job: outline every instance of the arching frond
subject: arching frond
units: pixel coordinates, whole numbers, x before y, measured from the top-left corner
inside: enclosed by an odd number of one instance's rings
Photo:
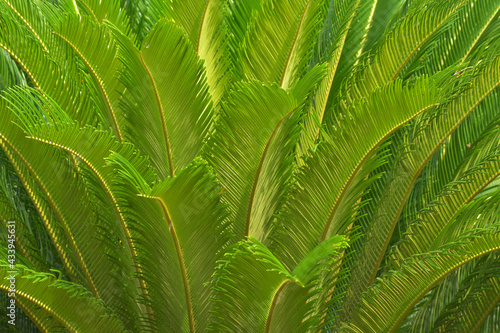
[[[237,236],[249,235],[262,239],[266,236],[264,232],[270,221],[290,175],[290,168],[292,161],[289,157],[294,147],[293,142],[297,135],[299,114],[298,105],[293,96],[276,86],[267,86],[261,83],[253,82],[236,86],[234,91],[222,108],[224,114],[216,126],[216,131],[210,138],[204,155],[219,177],[225,189],[225,196],[231,208],[231,217],[234,221],[234,231]]]
[[[100,107],[106,125],[112,128],[115,135],[119,141],[123,141],[123,128],[124,116],[118,106],[121,92],[125,89],[116,78],[118,74],[120,64],[117,58],[117,46],[109,30],[98,25],[89,20],[75,16],[71,16],[66,20],[62,21],[60,26],[57,31],[57,35],[68,45],[83,62],[86,66],[89,74],[92,78],[97,91],[100,96],[96,98],[96,102]],[[102,50],[106,50],[104,54]]]
[[[148,76],[138,78],[146,81],[147,87],[151,85],[155,96],[161,122],[161,131],[163,135],[162,146],[163,152],[167,154],[170,177],[174,175],[176,170],[180,170],[190,163],[199,152],[205,137],[213,124],[213,106],[206,83],[205,72],[200,61],[196,57],[195,51],[180,28],[176,27],[173,22],[165,19],[157,23],[142,45],[140,57]],[[141,89],[142,87],[132,87],[128,89]],[[133,116],[134,121],[140,117]],[[158,135],[157,131],[154,135]]]
[[[352,282],[350,299],[345,303],[347,316],[360,299],[362,293],[375,278],[385,254],[394,230],[417,178],[430,158],[453,130],[457,128],[466,118],[497,86],[496,71],[497,65],[492,63],[478,76],[473,81],[473,93],[468,94],[453,101],[447,109],[446,116],[438,117],[430,116],[430,122],[423,116],[417,124],[425,129],[425,140],[423,133],[416,133],[411,146],[407,146],[408,151],[402,156],[400,162],[396,165],[390,180],[384,189],[381,199],[377,204],[376,210],[369,223],[371,225],[360,261],[357,265],[356,276]],[[409,151],[414,146],[414,151]],[[492,110],[493,114],[497,111]]]
[[[307,165],[298,176],[298,186],[280,218],[286,226],[287,230],[280,242],[283,246],[281,253],[287,257],[287,265],[291,266],[320,241],[326,239],[331,233],[331,229],[342,233],[346,226],[333,224],[338,206],[345,195],[345,191],[370,155],[390,133],[422,112],[438,104],[442,100],[437,89],[429,89],[433,84],[430,79],[422,78],[411,88],[397,81],[373,92],[370,97],[355,107],[338,122],[338,126],[333,138],[324,144],[319,146],[313,157],[307,161]]]
[[[88,294],[87,290],[76,284],[61,280],[57,280],[52,274],[40,273],[31,270],[24,266],[20,265],[16,266],[16,273],[9,273],[11,270],[5,258],[6,254],[2,252],[2,264],[0,267],[0,276],[2,277],[0,287],[4,292],[9,292],[11,278],[15,278],[15,294],[21,301],[34,305],[42,309],[56,320],[71,332],[77,332],[81,331],[92,332],[123,332],[124,328],[123,324],[104,307],[103,304],[94,299]]]
[[[241,58],[244,76],[248,80],[258,80],[264,82],[276,82],[285,89],[291,88],[301,76],[309,59],[313,43],[319,31],[321,21],[325,13],[326,2],[322,0],[304,0],[295,2],[281,1],[264,1],[261,8],[250,22],[241,49]]]
[[[116,26],[124,33],[128,35],[130,34],[130,27],[129,16],[124,15],[120,0],[109,0],[105,1],[99,0],[74,0],[74,2],[78,7],[78,16],[86,15],[96,23],[100,25],[106,20]]]
[[[120,304],[122,296],[117,293],[122,287],[110,287],[110,275],[121,270],[122,280],[131,279],[129,267],[125,268],[117,266],[109,257],[101,255],[110,251],[111,244],[106,242],[114,238],[111,233],[121,234],[120,226],[116,222],[115,205],[107,206],[112,208],[110,215],[101,216],[100,208],[95,203],[96,199],[88,188],[89,184],[77,173],[81,166],[75,165],[75,160],[69,155],[56,147],[25,138],[25,133],[13,123],[19,119],[28,119],[29,115],[38,112],[36,107],[58,107],[52,104],[32,104],[30,92],[13,90],[10,96],[12,112],[2,127],[3,147],[10,158],[17,166],[17,171],[25,181],[24,186],[29,189],[33,201],[39,201],[38,208],[60,255],[68,261],[69,272],[76,277],[77,281],[87,286],[97,298],[102,298],[105,302]],[[133,306],[122,309],[123,318],[135,318],[137,310]],[[93,139],[86,132],[79,136],[75,144],[81,147]],[[131,263],[130,257],[120,254],[120,260]],[[97,187],[93,191],[104,192]],[[92,219],[92,224],[87,224],[88,219]],[[54,111],[51,116],[57,117]],[[44,154],[36,153],[44,150]],[[130,291],[133,295],[138,291]],[[125,243],[125,237],[121,237]]]
[[[432,252],[422,253],[415,257],[407,260],[400,270],[391,272],[378,280],[364,296],[360,307],[349,324],[344,329],[348,332],[362,332],[366,331],[379,332],[392,332],[397,330],[402,321],[411,310],[414,305],[435,285],[448,274],[457,268],[478,257],[498,250],[498,205],[489,209],[491,213],[484,220],[485,225],[490,225],[490,229],[471,237],[473,234],[468,235],[459,242],[455,240],[444,247]],[[479,207],[480,211],[476,210],[472,213],[463,217],[464,222],[469,218],[482,211],[483,207]]]
[[[252,238],[246,241],[235,244],[220,262],[215,275],[216,279],[213,283],[214,295],[214,314],[217,319],[211,323],[210,331],[225,332],[244,331],[248,330],[270,332],[278,331],[299,332],[314,330],[322,319],[323,312],[317,311],[321,304],[322,299],[318,298],[319,278],[323,269],[331,268],[331,264],[339,254],[339,250],[347,246],[344,238],[338,235],[326,241],[310,252],[291,273],[279,261],[264,245]],[[242,305],[246,308],[244,312],[240,311]]]

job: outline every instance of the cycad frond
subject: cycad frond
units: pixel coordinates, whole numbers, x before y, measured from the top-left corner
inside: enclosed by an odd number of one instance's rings
[[[337,127],[333,137],[319,147],[298,176],[298,185],[289,202],[285,211],[280,218],[288,230],[280,242],[284,247],[282,251],[292,260],[299,260],[320,241],[326,239],[332,231],[343,233],[346,226],[333,224],[339,206],[348,188],[371,154],[389,134],[419,114],[438,104],[442,99],[438,90],[432,87],[434,83],[429,78],[422,78],[412,87],[405,86],[398,80],[380,89],[374,91],[368,98],[352,108],[351,112],[339,118]],[[434,94],[428,94],[429,88]],[[397,112],[390,112],[397,109]]]
[[[210,331],[223,332],[246,331],[246,330],[270,332],[276,331],[301,332],[313,330],[323,318],[324,313],[318,312],[316,307],[321,307],[323,299],[318,296],[319,288],[324,287],[319,285],[320,277],[323,269],[330,269],[337,263],[339,252],[348,245],[342,236],[335,236],[319,245],[290,273],[264,245],[252,238],[234,245],[220,262],[215,275],[219,278],[212,284],[215,292],[214,305],[214,315],[220,319],[212,322]],[[238,311],[243,306],[247,308],[245,312]],[[228,313],[232,320],[225,319]]]
[[[15,277],[16,285],[16,295],[24,302],[39,307],[56,320],[67,329],[71,332],[85,331],[88,332],[124,332],[124,327],[117,317],[112,315],[104,306],[90,295],[86,289],[76,284],[62,280],[58,280],[51,274],[35,272],[22,265],[16,265],[16,273],[12,274],[8,264],[5,258],[6,254],[2,252],[2,264],[0,269],[0,273],[2,280],[0,287],[4,292],[8,292],[10,287],[10,282],[9,278]]]
[[[18,323],[9,326],[4,306],[12,297],[0,296],[0,330],[67,332],[340,332],[487,332],[499,329],[500,165],[499,105],[500,65],[500,4],[493,0],[0,0],[0,274],[6,274],[9,250],[15,245],[18,289]],[[9,244],[9,221],[16,221],[16,240]],[[84,319],[77,306],[96,312]]]
[[[277,208],[278,200],[290,175],[290,166],[292,162],[289,157],[294,146],[293,142],[296,136],[300,114],[299,105],[291,94],[276,86],[267,86],[258,82],[236,85],[233,93],[222,106],[223,115],[215,127],[216,131],[209,139],[204,156],[218,175],[225,190],[225,197],[231,208],[235,234],[239,237],[251,235],[260,239],[266,236],[263,231],[268,228],[271,217]],[[264,230],[258,226],[265,226]]]
[[[362,332],[366,331],[381,332],[394,332],[413,307],[428,291],[448,274],[457,268],[483,255],[499,250],[498,215],[498,203],[493,202],[488,209],[488,213],[482,220],[485,226],[490,226],[487,230],[479,228],[477,233],[472,232],[459,239],[455,239],[450,243],[444,244],[441,248],[428,252],[421,252],[416,256],[408,258],[402,265],[400,269],[384,276],[375,283],[364,296],[360,306],[354,315],[351,321],[344,329],[348,332]],[[466,214],[462,215],[456,220],[462,223],[471,222],[472,219],[477,219],[477,214],[483,211],[486,200],[482,200],[483,205],[476,205]],[[372,302],[375,297],[378,301],[376,305]],[[378,315],[372,315],[374,311]],[[400,291],[404,291],[403,295]]]

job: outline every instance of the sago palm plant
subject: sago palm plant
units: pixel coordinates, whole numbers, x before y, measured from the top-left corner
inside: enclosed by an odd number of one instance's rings
[[[500,173],[500,0],[0,0],[0,214],[1,220],[0,275],[2,328],[6,331],[31,332],[383,332],[494,332],[500,328],[500,191],[497,180]],[[15,301],[15,312],[7,307]]]

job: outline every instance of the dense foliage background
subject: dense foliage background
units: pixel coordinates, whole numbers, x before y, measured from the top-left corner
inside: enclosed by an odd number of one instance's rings
[[[500,188],[499,133],[500,37],[500,0],[0,0],[0,275],[2,331],[25,332],[366,332],[495,332],[500,326]],[[12,264],[16,272],[16,326],[8,325],[7,306]],[[15,241],[9,237],[9,221],[15,222]],[[15,261],[9,255],[9,245],[16,248]]]

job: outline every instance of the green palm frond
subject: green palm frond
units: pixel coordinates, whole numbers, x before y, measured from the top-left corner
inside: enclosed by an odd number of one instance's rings
[[[17,16],[18,20],[27,28],[42,47],[45,52],[49,52],[50,45],[46,45],[53,37],[50,36],[50,30],[45,17],[39,14],[37,6],[31,2],[16,0],[4,0],[1,5],[3,10],[11,12],[14,16]]]
[[[495,18],[498,16],[500,9],[498,2],[494,1],[471,1],[459,9],[457,13],[457,18],[450,27],[444,32],[440,38],[439,45],[431,56],[438,61],[432,62],[437,65],[440,70],[458,61],[463,63],[467,63],[467,61],[474,52],[481,44],[481,38],[491,25],[494,25]],[[452,44],[446,42],[446,39],[454,39]]]
[[[436,312],[441,315],[433,322],[435,328],[440,329],[445,329],[451,332],[457,332],[462,331],[477,332],[494,309],[498,303],[498,260],[497,253],[493,253],[487,256],[479,258],[473,269],[465,272],[460,269],[456,272],[460,274],[461,282],[453,296],[451,301],[447,303],[443,302],[446,306],[441,312]],[[447,294],[445,292],[440,294]]]
[[[293,142],[295,136],[293,129],[297,128],[300,115],[297,103],[291,94],[276,86],[267,86],[261,83],[255,82],[236,86],[234,92],[222,107],[223,115],[216,125],[216,132],[210,138],[204,155],[220,178],[222,184],[225,188],[225,197],[231,208],[235,234],[239,237],[246,235],[260,238],[265,236],[256,225],[267,224],[277,208],[277,201],[289,178],[291,161],[289,155],[294,147]],[[259,181],[262,177],[266,177],[263,181],[272,181],[272,187]]]
[[[73,154],[73,158],[56,146],[28,139],[19,127],[11,124],[12,133],[5,133],[6,142],[14,153],[11,158],[22,172],[24,178],[30,180],[27,175],[31,173],[35,180],[35,189],[30,192],[39,202],[39,209],[43,218],[60,255],[69,266],[68,273],[74,277],[73,279],[88,286],[96,298],[119,303],[121,296],[109,288],[109,276],[120,270],[119,266],[102,253],[109,252],[109,245],[102,243],[103,239],[114,239],[109,233],[114,231],[118,236],[129,231],[121,229],[114,219],[123,217],[119,212],[104,213],[100,210],[93,193],[89,193],[89,183],[74,175],[83,167],[75,158],[79,153]],[[115,199],[109,187],[109,176],[104,176],[97,170],[102,170],[109,175],[113,172],[105,168],[104,162],[93,165],[82,157],[82,162],[87,164],[99,178],[104,189],[95,186],[94,191],[110,200]],[[37,112],[29,101],[25,104],[18,104],[22,101],[26,103],[27,94],[13,91],[11,96],[18,99],[11,106],[20,113],[21,119],[30,119],[25,115],[30,112]],[[81,149],[86,144],[88,149],[92,149],[93,140],[100,140],[93,136],[89,136],[89,132],[67,125],[71,136],[78,131],[74,144]],[[119,146],[110,133],[102,132],[106,139],[101,138],[100,143],[104,156],[110,152],[105,149],[115,142],[115,151]],[[131,258],[119,253],[120,260],[131,263]],[[15,121],[13,111],[7,120],[11,122]],[[45,154],[33,154],[32,151],[44,150]],[[89,227],[85,222],[90,218],[94,221]],[[126,243],[126,236],[121,236],[123,242]],[[133,315],[125,313],[124,319]],[[36,193],[36,188],[40,188],[40,194]],[[126,222],[121,218],[122,224],[126,226]],[[66,163],[58,163],[62,158]],[[72,148],[65,147],[68,152]],[[55,111],[51,117],[56,117]],[[75,204],[75,198],[79,198]]]
[[[433,3],[422,9],[411,11],[394,28],[386,37],[384,41],[377,50],[374,57],[358,75],[354,76],[351,82],[355,82],[349,90],[349,94],[347,98],[348,103],[354,102],[362,96],[366,96],[372,90],[398,78],[409,62],[415,55],[434,35],[448,20],[454,13],[465,1],[459,0],[444,3],[438,2]],[[404,40],[404,43],[399,41]]]
[[[139,276],[146,288],[144,295],[134,301],[149,307],[151,314],[143,314],[143,321],[137,330],[144,331],[157,331],[161,328],[168,328],[172,331],[181,331],[189,326],[185,318],[187,307],[181,269],[173,237],[160,202],[156,199],[146,198],[143,193],[151,193],[151,182],[155,178],[153,174],[138,173],[142,164],[132,163],[124,156],[116,152],[112,152],[106,159],[106,164],[113,172],[113,177],[109,180],[115,194],[121,213],[130,226],[136,255],[135,259],[141,268]],[[120,285],[121,276],[117,276],[116,284]]]
[[[0,276],[0,331],[19,332],[423,332],[493,332],[499,329],[500,171],[499,103],[500,67],[500,3],[493,0],[0,0]],[[9,303],[9,274],[16,276],[16,325],[9,324],[6,307]],[[16,221],[16,240],[9,239],[9,221]]]
[[[357,277],[352,283],[353,293],[350,301],[346,302],[346,314],[352,313],[352,306],[357,303],[361,294],[375,278],[390,242],[392,233],[395,229],[398,220],[417,178],[430,159],[452,131],[458,127],[470,113],[475,111],[479,104],[489,96],[496,87],[498,83],[495,72],[497,67],[496,62],[492,62],[480,75],[473,79],[474,93],[455,100],[447,109],[446,116],[436,117],[429,115],[433,121],[429,122],[425,116],[417,123],[425,129],[425,140],[419,140],[424,137],[417,130],[411,146],[407,148],[409,151],[403,156],[393,172],[393,177],[385,188],[375,212],[370,221],[371,229],[368,234],[368,240],[365,244],[361,260],[358,264],[359,270]],[[495,117],[496,111],[492,108],[493,115],[490,117]],[[415,147],[413,151],[409,150],[410,147]]]
[[[20,71],[15,62],[11,58],[9,54],[3,49],[0,53],[1,60],[0,75],[1,79],[0,84],[0,90],[4,90],[9,87],[16,85],[26,85],[27,83],[26,79],[22,71]]]
[[[4,31],[9,31],[9,33],[0,33],[0,47],[6,51],[23,72],[30,86],[44,90],[45,94],[49,95],[68,111],[80,118],[77,109],[92,110],[91,101],[85,88],[78,87],[78,83],[83,79],[73,62],[67,62],[61,45],[54,34],[50,31],[51,25],[47,19],[41,19],[38,11],[32,10],[39,15],[27,15],[19,17],[18,13],[22,13],[20,8],[12,8],[2,1],[0,4],[3,14],[0,21]],[[46,51],[48,47],[58,50],[51,54]],[[64,65],[68,65],[63,71],[59,65]],[[48,7],[38,7],[39,12]],[[29,19],[33,21],[24,23],[23,19]],[[39,26],[43,24],[43,29],[38,30]],[[83,92],[77,95],[76,91]],[[53,60],[59,60],[59,64]],[[43,45],[40,40],[44,41]]]
[[[129,17],[123,14],[123,10],[121,9],[120,0],[110,0],[106,1],[94,0],[75,0],[74,2],[78,8],[78,16],[86,15],[96,23],[100,25],[106,21],[110,22],[126,34],[130,34],[130,26]]]
[[[263,0],[251,0],[245,1],[227,2],[227,14],[225,20],[230,34],[228,34],[228,44],[231,61],[231,73],[235,80],[241,80],[244,76],[242,67],[243,63],[239,60],[241,56],[241,48],[251,22],[262,8]]]
[[[291,88],[303,72],[312,50],[312,43],[318,34],[321,22],[324,15],[326,2],[322,0],[303,0],[294,2],[274,1],[264,1],[261,9],[249,23],[245,38],[241,47],[242,66],[244,75],[247,80],[258,80],[264,82],[276,82],[285,89]]]
[[[284,247],[283,251],[292,260],[298,260],[320,241],[326,239],[331,233],[344,232],[347,226],[338,224],[336,220],[337,210],[358,172],[363,172],[363,165],[370,155],[383,141],[389,134],[417,115],[438,104],[442,100],[437,89],[431,89],[436,95],[430,95],[422,92],[427,90],[434,84],[429,78],[422,78],[412,87],[403,86],[399,80],[373,92],[369,97],[338,120],[337,128],[333,137],[319,147],[298,176],[298,184],[305,189],[297,189],[288,203],[286,211],[280,218],[291,233],[287,231],[280,242]],[[396,104],[398,112],[390,113],[383,111],[388,110],[396,110]],[[377,117],[384,117],[384,121],[378,120]],[[310,206],[313,201],[318,206]]]
[[[161,0],[136,0],[134,1],[121,1],[122,9],[126,14],[120,14],[123,15],[127,15],[129,19],[130,27],[132,34],[135,35],[135,39],[136,45],[140,46],[146,36],[157,21],[164,17],[170,17],[168,10],[168,2]]]
[[[196,46],[196,52],[203,61],[206,72],[208,89],[214,104],[217,107],[226,92],[231,81],[231,77],[229,73],[231,65],[229,54],[230,51],[227,39],[227,28],[225,19],[227,7],[227,1],[221,0],[207,0],[206,3],[202,20],[199,29],[199,38],[193,46]]]
[[[212,125],[214,115],[213,103],[204,78],[198,82],[197,76],[205,76],[205,72],[191,45],[186,39],[185,34],[169,20],[162,19],[147,37],[140,52],[124,34],[111,28],[120,47],[120,61],[124,64],[119,73],[119,79],[127,89],[120,101],[121,108],[126,111],[127,126],[125,130],[127,137],[136,147],[149,156],[161,180],[174,175],[176,170],[181,170],[195,157]],[[188,105],[184,105],[184,99],[187,93],[194,99]],[[148,48],[151,44],[163,43],[163,47]],[[180,68],[182,75],[175,75]],[[164,52],[169,53],[168,57],[164,57]],[[139,80],[142,85],[136,85]]]
[[[165,225],[169,230],[172,237],[183,277],[183,285],[188,310],[190,330],[194,330],[195,324],[198,330],[205,330],[209,322],[209,300],[212,294],[204,285],[211,277],[215,263],[221,255],[230,238],[230,230],[226,219],[227,213],[219,195],[220,188],[207,163],[196,160],[170,181],[159,184],[152,189],[148,196],[160,201],[163,211]]]
[[[219,320],[213,321],[209,331],[224,332],[245,331],[249,330],[254,331],[275,332],[273,331],[304,332],[313,329],[323,318],[324,313],[318,313],[314,308],[320,304],[318,294],[318,281],[323,269],[332,268],[332,263],[347,244],[342,236],[336,236],[322,243],[312,251],[290,273],[283,265],[263,244],[252,238],[247,241],[235,244],[220,262],[215,275],[219,278],[212,284],[215,292],[215,303],[214,314]],[[238,310],[243,306],[247,308],[245,312]],[[232,321],[222,319],[229,315]],[[260,281],[267,281],[264,285]],[[304,320],[299,318],[309,318]]]
[[[362,332],[366,331],[381,332],[393,332],[398,328],[405,316],[420,299],[435,285],[448,274],[457,268],[481,256],[498,250],[498,202],[493,201],[489,208],[486,200],[482,199],[480,204],[472,205],[469,211],[457,218],[457,224],[470,223],[472,219],[479,220],[484,223],[484,227],[479,226],[477,231],[468,232],[459,239],[455,239],[430,252],[421,252],[416,256],[408,258],[397,271],[393,271],[378,280],[363,297],[362,301],[352,320],[344,329],[348,332]],[[481,219],[476,216],[485,210],[489,212]],[[378,299],[378,304],[373,303],[374,298]],[[371,315],[372,310],[376,312],[376,316]]]
[[[336,51],[335,60],[335,66],[332,79],[329,83],[331,92],[328,96],[328,100],[324,100],[322,104],[323,110],[320,111],[324,113],[332,108],[334,100],[340,97],[338,93],[341,88],[343,83],[352,75],[356,65],[361,61],[363,53],[372,49],[374,41],[380,43],[389,23],[400,10],[400,0],[390,1],[360,1],[357,7],[353,8],[354,12],[350,22],[349,28],[346,32],[344,45],[339,45],[340,50]],[[369,38],[368,34],[374,34],[378,32],[376,38]],[[334,31],[340,28],[334,26]]]
[[[314,90],[311,95],[311,101],[304,120],[304,130],[301,134],[299,145],[299,153],[306,156],[315,143],[320,131],[320,125],[324,118],[329,96],[336,93],[332,88],[333,81],[335,78],[341,56],[346,45],[346,38],[354,18],[354,14],[359,7],[361,1],[341,1],[337,3],[332,2],[326,16],[322,29],[319,33],[317,50],[312,56],[311,63],[320,63],[326,61],[326,75]]]
[[[31,213],[38,211],[31,201],[30,197],[23,187],[21,179],[17,176],[15,168],[9,162],[8,156],[2,151],[1,154],[1,175],[2,183],[0,191],[1,203],[2,201],[0,217],[2,222],[2,243],[7,246],[7,227],[8,221],[18,221],[17,227],[20,231],[16,240],[16,246],[21,254],[25,258],[35,267],[40,271],[48,272],[50,267],[55,267],[62,270],[63,265],[59,258],[50,254],[57,253],[53,243],[46,237],[42,219],[39,214]]]
[[[68,19],[61,22],[56,34],[73,49],[75,53],[83,62],[86,66],[89,74],[92,78],[100,97],[95,98],[95,103],[101,108],[102,119],[103,123],[112,128],[115,135],[119,141],[123,140],[124,115],[120,111],[118,104],[120,97],[120,92],[125,89],[116,78],[120,64],[117,58],[117,47],[116,43],[113,39],[110,31],[89,20],[75,16],[69,16]],[[97,49],[94,43],[98,41]],[[101,51],[106,49],[106,54]]]
[[[495,122],[482,133],[480,141],[476,143],[476,149],[468,156],[460,167],[455,178],[437,194],[435,201],[429,203],[417,219],[428,222],[422,225],[423,229],[432,228],[437,227],[433,230],[434,235],[425,237],[419,232],[420,236],[417,242],[431,242],[435,245],[439,243],[439,238],[434,239],[439,229],[438,225],[440,220],[445,226],[461,208],[469,202],[489,184],[499,176],[498,156],[500,152],[498,149],[498,124]],[[438,207],[446,201],[449,205],[446,213]],[[401,248],[411,247],[415,244],[403,243]],[[419,251],[427,248],[423,244],[415,245],[417,245]],[[409,235],[417,230],[408,229]],[[417,225],[416,229],[421,229]],[[403,256],[408,257],[405,253]]]
[[[2,281],[0,288],[5,292],[9,292],[10,282],[7,278],[15,277],[16,283],[16,295],[21,301],[38,307],[71,332],[77,332],[81,331],[90,332],[121,332],[125,331],[123,324],[104,307],[103,304],[92,298],[86,289],[76,284],[61,280],[57,280],[52,274],[40,273],[31,270],[24,266],[20,265],[16,265],[16,273],[12,274],[3,252],[2,264],[0,270]],[[50,299],[47,295],[51,295]]]
[[[142,45],[140,56],[148,77],[141,77],[137,79],[150,80],[159,112],[161,126],[163,151],[168,157],[169,175],[173,176],[176,170],[181,170],[199,153],[204,139],[213,124],[213,103],[209,95],[202,63],[197,58],[191,44],[187,41],[183,31],[174,25],[171,21],[165,19],[157,23]],[[127,87],[131,90],[135,87]],[[156,126],[160,126],[158,120]]]

